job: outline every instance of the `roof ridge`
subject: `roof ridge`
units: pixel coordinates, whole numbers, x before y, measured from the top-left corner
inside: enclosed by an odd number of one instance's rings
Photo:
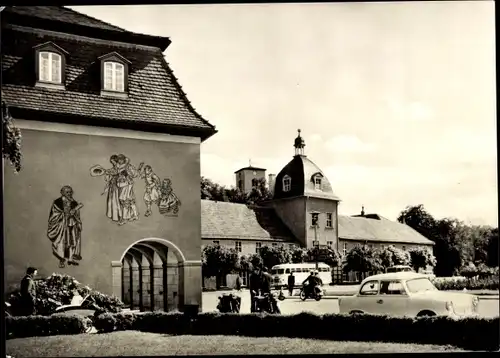
[[[116,28],[116,29],[121,31],[130,33],[131,32],[127,30],[119,27],[115,25],[99,19],[93,17],[77,11],[67,7],[63,6],[56,6],[63,9],[74,13],[87,18],[97,21],[112,27]]]

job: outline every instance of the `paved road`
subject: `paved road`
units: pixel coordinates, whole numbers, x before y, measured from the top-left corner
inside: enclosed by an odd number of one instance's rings
[[[333,313],[339,313],[338,299],[325,298],[318,302],[310,299],[302,301],[297,297],[292,297],[280,302],[279,304],[282,314],[294,314],[307,311],[318,314]],[[486,299],[484,300],[480,300],[479,309],[479,314],[484,317],[492,317],[499,316],[499,301],[496,299]],[[222,292],[203,292],[203,312],[217,311],[216,307],[218,302],[218,296],[222,294]],[[250,313],[250,296],[249,291],[245,290],[240,292],[236,293],[242,297],[241,313]]]

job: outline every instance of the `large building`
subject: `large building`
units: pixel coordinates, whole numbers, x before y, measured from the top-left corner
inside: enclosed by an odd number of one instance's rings
[[[133,33],[66,8],[54,6],[6,7],[2,13],[2,100],[7,104],[16,124],[22,131],[23,170],[18,174],[6,168],[4,176],[4,288],[8,291],[18,284],[28,266],[36,266],[43,277],[56,272],[73,276],[79,281],[107,294],[115,294],[134,308],[195,310],[201,308],[201,210],[199,190],[200,172],[200,143],[215,134],[215,128],[198,114],[187,99],[163,54],[170,43],[169,38]]]
[[[336,196],[328,179],[318,166],[305,155],[305,142],[299,133],[294,143],[295,153],[291,161],[283,167],[277,176],[271,174],[270,189],[273,193],[273,199],[256,206],[249,206],[242,204],[202,200],[202,236],[204,245],[215,243],[234,248],[243,255],[258,252],[259,248],[265,245],[280,245],[291,246],[296,245],[307,248],[317,246],[330,247],[345,255],[353,246],[366,244],[370,246],[382,247],[392,245],[405,250],[418,246],[423,247],[432,252],[434,243],[405,224],[389,220],[377,214],[365,214],[363,209],[360,215],[346,216],[337,214],[340,198]],[[253,174],[251,169],[243,168],[235,173],[244,173]],[[261,169],[257,176],[265,178],[265,170]]]

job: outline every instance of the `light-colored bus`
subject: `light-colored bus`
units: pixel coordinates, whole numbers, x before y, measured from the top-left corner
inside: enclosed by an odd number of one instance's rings
[[[291,271],[293,272],[295,277],[295,287],[300,287],[303,281],[310,275],[310,271],[316,269],[316,263],[298,263],[296,264],[285,264],[277,265],[273,266],[271,270],[271,274],[273,278],[273,285],[277,288],[283,287],[288,285],[288,277]],[[324,285],[328,285],[332,282],[331,273],[331,267],[324,263],[318,263],[319,276],[323,282]]]

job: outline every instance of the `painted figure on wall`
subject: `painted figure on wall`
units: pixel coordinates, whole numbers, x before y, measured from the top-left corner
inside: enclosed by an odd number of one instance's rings
[[[82,223],[80,217],[80,209],[84,206],[73,198],[73,191],[72,187],[66,185],[61,188],[60,192],[61,196],[53,202],[49,215],[47,236],[51,240],[53,253],[59,260],[59,267],[64,268],[66,264],[71,265],[78,265],[78,261],[82,259],[81,254],[81,243]]]
[[[146,218],[152,214],[152,204],[158,205],[160,197],[161,181],[159,177],[154,173],[152,167],[149,165],[145,165],[140,173],[140,177],[145,180],[145,193],[143,198],[147,209],[145,214]]]
[[[129,158],[122,154],[110,156],[110,162],[113,166],[108,170],[99,165],[94,166],[90,170],[91,176],[104,176],[106,184],[103,194],[107,193],[107,198],[106,203],[107,207],[106,216],[121,226],[127,222],[139,219],[139,213],[137,209],[134,188],[134,179],[138,177],[143,167],[144,163],[140,163],[139,167],[135,168],[130,162]]]
[[[163,179],[161,186],[160,193],[159,210],[162,215],[168,215],[170,214],[177,215],[181,202],[174,193],[171,184],[171,180],[166,178],[167,179]]]

